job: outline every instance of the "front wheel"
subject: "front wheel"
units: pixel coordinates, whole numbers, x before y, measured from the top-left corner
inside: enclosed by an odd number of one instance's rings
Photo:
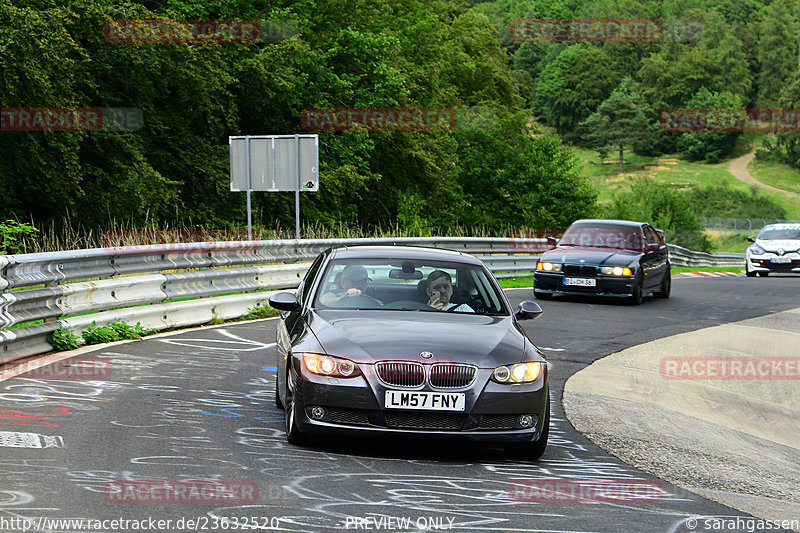
[[[757,273],[754,271],[746,270],[746,276],[749,277],[756,277]]]
[[[294,393],[290,386],[290,380],[287,373],[287,400],[285,408],[285,429],[288,442],[293,445],[301,445],[305,444],[307,440],[305,435],[302,434],[297,424],[297,406]]]
[[[520,445],[507,445],[505,448],[506,453],[511,459],[532,460],[539,460],[545,452],[549,435],[550,415],[550,403],[548,399],[542,433],[537,441]]]
[[[761,277],[767,277],[769,274],[769,272],[760,272],[757,274]]]
[[[629,298],[629,302],[633,305],[640,305],[643,300],[643,280],[641,274],[638,274],[634,283],[632,295]]]

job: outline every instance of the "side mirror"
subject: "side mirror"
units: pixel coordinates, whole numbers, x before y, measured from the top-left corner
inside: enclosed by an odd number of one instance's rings
[[[301,307],[295,294],[288,292],[279,292],[269,298],[269,305],[274,308],[281,311],[293,311],[300,310]]]
[[[749,236],[745,239],[750,242],[755,243],[756,241],[755,237],[751,236]]]
[[[556,246],[558,241],[553,237],[547,237],[546,239],[547,243],[549,246],[554,247]]]
[[[543,312],[542,308],[537,303],[530,301],[524,301],[520,303],[514,316],[519,320],[534,319],[538,318]]]

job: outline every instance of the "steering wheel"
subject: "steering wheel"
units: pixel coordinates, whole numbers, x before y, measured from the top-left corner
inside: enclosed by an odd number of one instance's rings
[[[363,294],[356,296],[345,296],[335,303],[332,307],[355,308],[360,308],[364,307],[369,308],[383,308],[383,303],[373,297]]]
[[[385,305],[385,309],[397,309],[399,310],[403,309],[420,310],[433,309],[426,304],[420,302],[415,300],[398,300],[396,301],[392,301]]]

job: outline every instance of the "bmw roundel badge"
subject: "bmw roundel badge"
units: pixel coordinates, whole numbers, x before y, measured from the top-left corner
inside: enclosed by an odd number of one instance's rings
[[[419,354],[423,359],[429,359],[433,357],[433,355],[432,353],[427,351],[424,351]]]

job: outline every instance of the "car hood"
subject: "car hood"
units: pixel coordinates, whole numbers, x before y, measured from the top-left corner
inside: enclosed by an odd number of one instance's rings
[[[580,264],[582,260],[585,264],[601,266],[627,266],[642,254],[640,252],[624,250],[575,247],[557,248],[547,252],[542,255],[540,260],[557,263]]]
[[[449,313],[401,311],[358,311],[327,310],[309,313],[310,326],[325,352],[331,355],[338,355],[360,363],[368,363],[385,359],[422,362],[460,362],[473,364],[483,368],[493,368],[501,364],[507,364],[521,361],[525,350],[526,337],[515,327],[512,317],[497,317]],[[430,352],[434,355],[429,359],[421,359],[420,352]]]
[[[800,249],[800,241],[794,240],[766,240],[756,239],[756,244],[763,248],[764,250],[774,252],[780,249],[790,252]]]

